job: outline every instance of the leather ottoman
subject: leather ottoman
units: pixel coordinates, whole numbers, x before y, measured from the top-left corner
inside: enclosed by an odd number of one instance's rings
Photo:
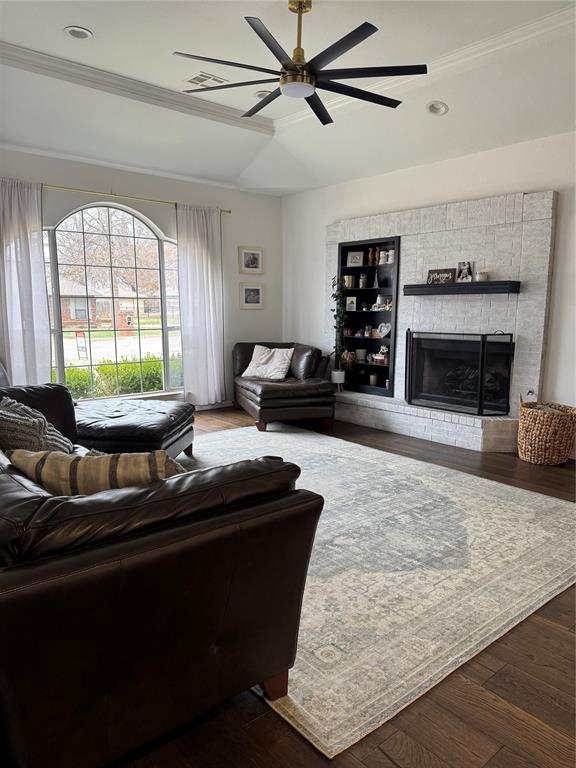
[[[83,446],[109,453],[130,452],[147,452],[155,450],[164,450],[173,458],[183,451],[188,455],[192,455],[194,412],[195,408],[192,404],[174,401],[118,399],[106,399],[98,401],[81,402],[76,405],[77,441]]]

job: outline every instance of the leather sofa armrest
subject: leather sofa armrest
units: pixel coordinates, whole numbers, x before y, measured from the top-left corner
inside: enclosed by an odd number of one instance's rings
[[[301,472],[298,467],[277,457],[263,457],[255,459],[179,475],[146,487],[132,487],[102,492],[88,496],[64,497],[50,497],[41,506],[21,536],[19,547],[19,563],[87,548],[142,534],[163,527],[177,525],[208,516],[224,513],[232,508],[292,491]]]

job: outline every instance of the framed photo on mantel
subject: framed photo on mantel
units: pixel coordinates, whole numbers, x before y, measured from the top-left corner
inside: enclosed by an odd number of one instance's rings
[[[452,268],[445,268],[443,269],[434,269],[428,270],[427,285],[445,284],[450,284],[455,282],[456,274],[456,269]]]

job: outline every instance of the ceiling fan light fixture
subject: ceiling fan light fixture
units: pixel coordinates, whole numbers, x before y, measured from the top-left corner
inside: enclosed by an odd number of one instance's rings
[[[307,98],[311,96],[315,93],[315,89],[314,78],[306,72],[300,72],[294,73],[286,73],[280,79],[280,89],[283,95],[292,98]]]

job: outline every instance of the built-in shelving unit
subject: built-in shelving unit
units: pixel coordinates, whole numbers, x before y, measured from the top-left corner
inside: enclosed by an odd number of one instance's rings
[[[343,243],[339,244],[338,277],[343,281],[346,276],[353,277],[354,286],[344,288],[346,297],[356,297],[357,310],[347,310],[345,327],[352,335],[342,335],[342,347],[357,354],[359,349],[365,349],[367,355],[379,353],[381,346],[389,347],[389,361],[387,365],[356,361],[347,372],[344,389],[353,391],[392,397],[394,389],[395,338],[400,248],[400,237],[387,238]],[[390,323],[390,332],[383,338],[379,336],[365,336],[366,326],[371,326],[375,332],[381,323]],[[391,263],[381,264],[370,263],[370,253],[374,261],[375,252],[381,253],[394,251],[394,258]],[[363,265],[348,265],[348,256],[350,252],[363,252]],[[380,295],[391,301],[391,310],[372,309]],[[360,275],[365,275],[366,287],[360,287]],[[376,385],[370,385],[370,375],[376,375]],[[362,332],[362,336],[355,336],[358,332]]]
[[[439,284],[408,284],[403,286],[403,292],[405,296],[424,295],[451,295],[474,294],[500,294],[519,293],[520,289],[520,281],[478,281],[476,282],[470,282]]]

